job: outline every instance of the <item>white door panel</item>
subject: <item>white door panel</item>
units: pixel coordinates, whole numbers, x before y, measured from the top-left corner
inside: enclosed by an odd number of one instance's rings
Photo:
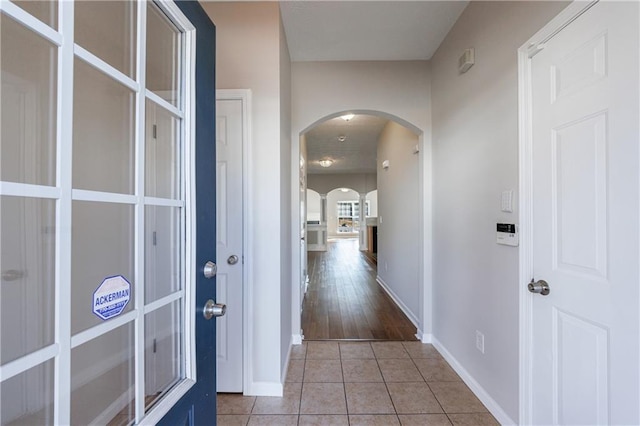
[[[217,202],[217,302],[227,305],[227,314],[217,319],[217,392],[243,392],[243,386],[243,264],[243,216],[242,149],[243,133],[242,99],[217,100],[217,136],[216,140]],[[237,263],[233,263],[230,259],[237,259]]]
[[[532,360],[533,424],[639,424],[639,277],[638,268],[639,196],[638,176],[638,3],[599,3],[551,39],[540,53],[532,58],[533,133],[533,268],[535,279],[548,281],[551,291],[548,296],[532,295]]]

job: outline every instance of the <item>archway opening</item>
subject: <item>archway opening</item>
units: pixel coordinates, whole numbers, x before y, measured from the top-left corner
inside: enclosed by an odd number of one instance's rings
[[[302,299],[302,328],[306,340],[332,339],[415,340],[421,308],[420,301],[422,290],[420,253],[422,246],[420,172],[419,156],[422,133],[414,127],[387,114],[369,111],[346,118],[337,113],[318,121],[301,135],[301,164],[305,163],[305,178],[300,180],[306,197],[304,222],[307,239],[306,269],[309,284]],[[364,315],[356,325],[351,316],[341,312],[364,312],[371,308],[371,315]],[[339,309],[318,309],[319,300],[327,300]],[[360,302],[368,298],[374,301],[370,307],[363,307]],[[319,295],[320,288],[330,289],[330,294]],[[380,306],[388,306],[391,312],[381,313]],[[319,327],[318,324],[334,324],[334,327]],[[360,293],[360,297],[346,297]]]

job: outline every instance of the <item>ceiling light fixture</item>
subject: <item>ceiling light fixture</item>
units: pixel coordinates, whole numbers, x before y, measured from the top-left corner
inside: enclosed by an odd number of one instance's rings
[[[355,115],[351,113],[347,114],[344,115],[340,117],[347,122],[354,118]]]
[[[345,135],[341,135],[337,137],[338,141],[343,142],[346,140],[346,136]]]
[[[333,161],[329,159],[322,159],[324,160],[320,160],[319,163],[322,167],[326,168],[330,167],[333,163]]]
[[[340,188],[340,191],[344,193],[349,192],[349,189],[347,188]]]

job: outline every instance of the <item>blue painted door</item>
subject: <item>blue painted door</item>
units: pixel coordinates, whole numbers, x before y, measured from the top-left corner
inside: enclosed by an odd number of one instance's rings
[[[203,267],[207,261],[216,259],[215,210],[216,202],[215,187],[215,28],[208,16],[197,1],[184,0],[175,2],[196,29],[196,206],[196,266],[196,303],[195,316],[197,381],[195,385],[179,400],[159,424],[164,425],[216,425],[216,322],[215,317],[207,321],[203,315],[203,308],[207,300],[216,298],[215,278],[206,280],[203,273]]]

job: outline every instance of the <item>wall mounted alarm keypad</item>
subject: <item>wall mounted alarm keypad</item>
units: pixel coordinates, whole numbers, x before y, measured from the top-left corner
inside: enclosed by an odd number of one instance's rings
[[[518,225],[515,224],[497,223],[496,232],[497,230],[497,235],[496,240],[497,244],[507,245],[512,246],[518,246],[519,242]]]

